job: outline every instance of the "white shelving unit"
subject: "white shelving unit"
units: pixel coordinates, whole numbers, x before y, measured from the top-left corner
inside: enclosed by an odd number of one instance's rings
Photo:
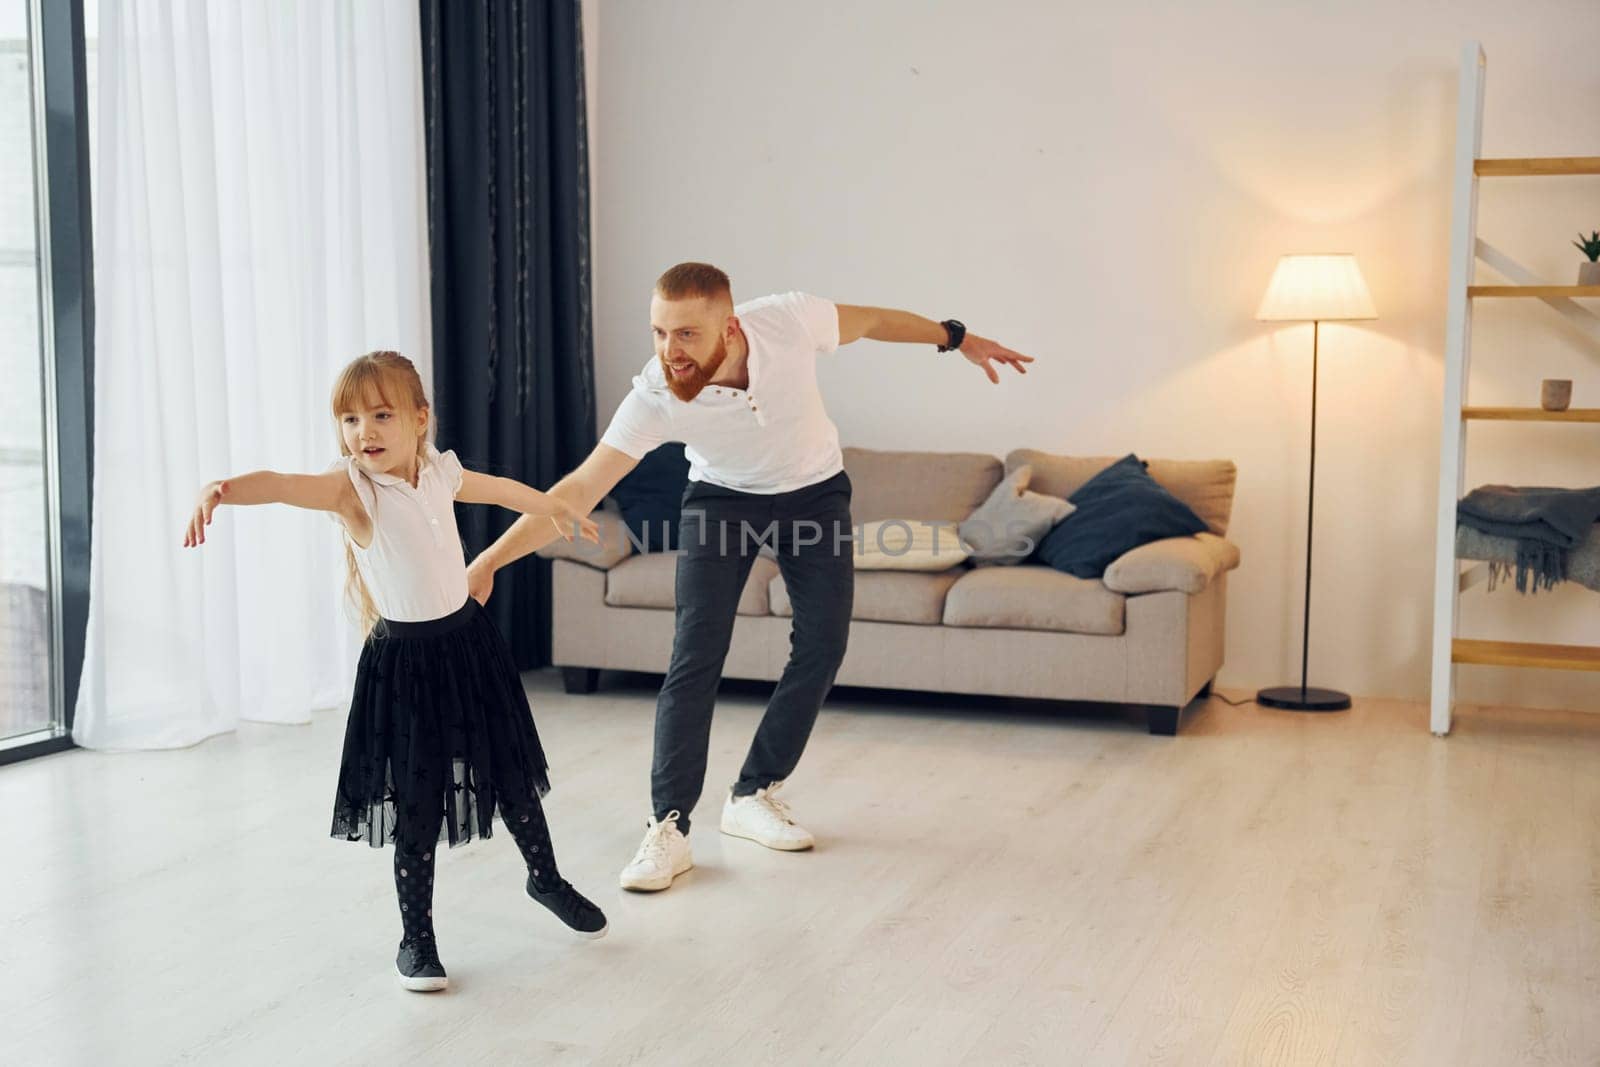
[[[1485,564],[1464,571],[1455,554],[1456,504],[1464,492],[1464,460],[1470,422],[1480,420],[1562,423],[1600,423],[1600,408],[1551,413],[1537,408],[1474,407],[1469,404],[1472,309],[1477,300],[1505,298],[1540,299],[1568,317],[1587,317],[1572,301],[1600,297],[1600,286],[1544,286],[1477,237],[1478,183],[1480,178],[1600,176],[1600,157],[1480,159],[1486,58],[1478,42],[1468,42],[1463,51],[1459,87],[1445,359],[1446,371],[1443,406],[1437,528],[1430,726],[1434,735],[1445,736],[1451,728],[1457,665],[1465,663],[1507,667],[1600,670],[1600,647],[1464,639],[1458,636],[1460,595],[1481,577]],[[1520,285],[1474,285],[1475,265],[1481,258]]]

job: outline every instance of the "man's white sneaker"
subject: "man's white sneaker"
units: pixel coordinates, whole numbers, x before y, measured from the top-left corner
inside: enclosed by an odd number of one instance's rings
[[[631,862],[623,870],[620,877],[620,886],[625,889],[641,891],[658,891],[668,889],[676,877],[693,868],[693,863],[689,843],[685,835],[680,832],[677,823],[680,813],[674,810],[660,821],[650,818],[643,840]]]
[[[794,823],[787,804],[774,795],[782,786],[783,782],[776,782],[750,796],[739,797],[730,792],[722,812],[720,827],[722,833],[755,841],[771,849],[786,851],[800,851],[812,848],[815,842],[812,834]]]

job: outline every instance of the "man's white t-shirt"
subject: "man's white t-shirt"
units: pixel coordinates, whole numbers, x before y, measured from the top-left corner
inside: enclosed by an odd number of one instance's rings
[[[837,306],[830,301],[797,291],[752,300],[734,308],[749,347],[747,391],[713,383],[687,404],[671,393],[658,358],[653,356],[640,372],[600,441],[638,459],[665,441],[683,441],[692,479],[752,494],[784,493],[824,481],[843,470],[838,431],[826,413],[816,379],[816,355],[834,351],[839,345]]]

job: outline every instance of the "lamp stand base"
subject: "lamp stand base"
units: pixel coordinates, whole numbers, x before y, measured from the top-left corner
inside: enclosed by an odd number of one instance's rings
[[[1255,702],[1261,706],[1288,710],[1321,712],[1344,710],[1351,707],[1351,699],[1349,695],[1340,691],[1315,687],[1283,686],[1259,690]]]

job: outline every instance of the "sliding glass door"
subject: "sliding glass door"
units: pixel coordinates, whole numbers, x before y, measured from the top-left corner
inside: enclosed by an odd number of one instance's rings
[[[0,743],[51,729],[62,722],[54,685],[58,654],[53,634],[51,506],[46,458],[48,381],[41,338],[41,279],[38,233],[40,220],[35,139],[34,39],[26,0],[0,0],[0,141],[7,147],[0,155],[0,587]]]
[[[66,747],[81,655],[87,572],[89,381],[92,311],[88,246],[87,143],[82,1],[0,0],[0,761]]]

